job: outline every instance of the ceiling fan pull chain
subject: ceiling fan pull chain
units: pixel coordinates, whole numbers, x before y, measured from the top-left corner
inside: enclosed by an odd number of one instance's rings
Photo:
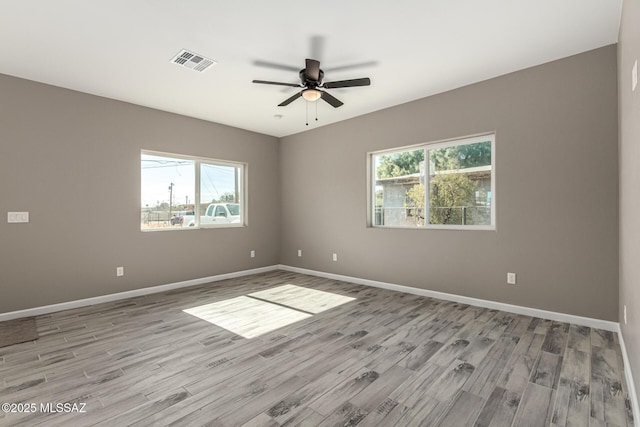
[[[306,108],[306,126],[308,126],[308,102],[305,102]]]
[[[318,121],[317,112],[318,108],[318,104],[316,101],[315,106],[316,114],[315,121]]]

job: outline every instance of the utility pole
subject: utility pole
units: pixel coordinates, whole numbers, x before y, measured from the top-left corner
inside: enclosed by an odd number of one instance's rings
[[[170,192],[169,203],[169,221],[171,220],[172,210],[172,195],[174,183],[170,183],[170,185],[168,188]]]

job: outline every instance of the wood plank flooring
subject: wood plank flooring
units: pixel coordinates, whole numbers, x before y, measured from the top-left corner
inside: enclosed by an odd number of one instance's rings
[[[0,403],[36,403],[35,413],[0,413],[1,426],[180,426],[185,425],[248,426],[633,426],[618,337],[612,332],[281,271],[276,271],[207,285],[55,313],[37,318],[40,340],[0,348]],[[249,340],[183,311],[257,293],[287,305],[287,300],[269,294],[268,290],[287,284],[354,298],[353,300]],[[313,301],[305,301],[306,312],[313,312]],[[55,413],[56,403],[68,404]]]

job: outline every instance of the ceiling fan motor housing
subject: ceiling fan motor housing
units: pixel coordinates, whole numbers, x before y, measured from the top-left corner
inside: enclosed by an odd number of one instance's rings
[[[323,70],[319,69],[319,78],[317,81],[310,78],[306,73],[306,69],[302,69],[299,73],[301,84],[309,88],[316,87],[321,85],[324,77],[324,73]]]

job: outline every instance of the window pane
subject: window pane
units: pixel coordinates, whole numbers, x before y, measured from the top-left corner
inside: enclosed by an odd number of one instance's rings
[[[443,225],[491,225],[491,190],[492,164],[491,141],[461,145],[429,150],[429,223]]]
[[[200,170],[200,226],[213,226],[229,224],[240,224],[243,222],[241,209],[242,193],[241,195],[242,183],[242,168],[237,166],[221,165],[206,163],[202,163]]]
[[[374,167],[374,203],[373,224],[379,226],[420,227],[424,226],[425,200],[424,177],[424,149],[417,149],[387,154],[373,155],[372,159]]]
[[[180,228],[186,215],[193,213],[195,198],[195,169],[193,161],[182,159],[141,153],[141,230],[156,229]]]

